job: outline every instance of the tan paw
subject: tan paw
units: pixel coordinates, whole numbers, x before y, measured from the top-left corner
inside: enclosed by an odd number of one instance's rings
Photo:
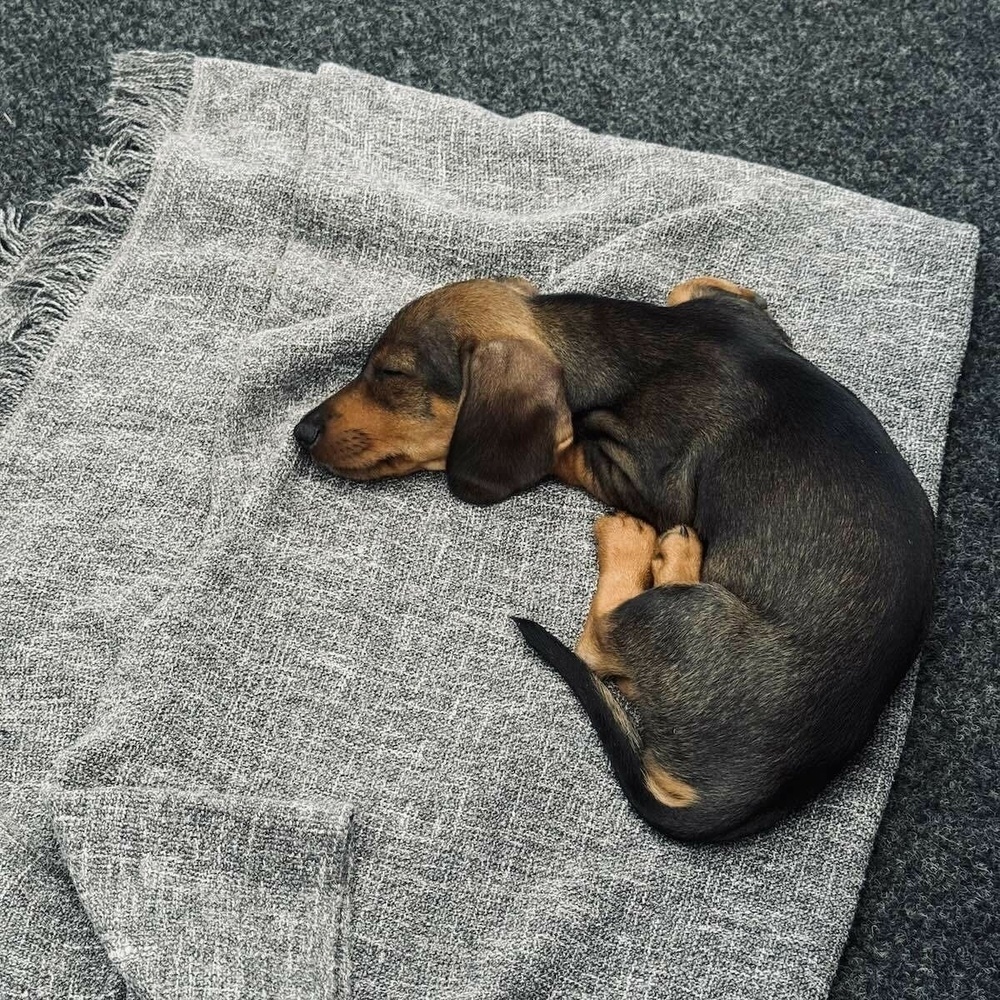
[[[652,578],[655,586],[678,583],[696,583],[700,580],[702,560],[702,545],[695,531],[686,525],[678,525],[661,534],[656,541],[656,549],[651,561]]]
[[[601,572],[614,572],[619,569],[633,573],[648,566],[656,548],[656,531],[650,524],[623,512],[617,513],[599,518],[594,525],[594,534],[597,545],[598,564]]]

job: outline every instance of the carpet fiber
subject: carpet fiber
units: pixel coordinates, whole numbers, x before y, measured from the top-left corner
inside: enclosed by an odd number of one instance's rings
[[[0,53],[0,202],[46,198],[79,166],[96,132],[96,108],[104,96],[108,52],[134,47],[175,48],[307,70],[328,59],[471,100],[508,115],[545,108],[598,130],[748,158],[795,170],[872,195],[980,226],[983,242],[970,347],[955,406],[941,492],[939,595],[907,750],[882,828],[858,915],[833,996],[990,998],[1000,990],[995,942],[1000,726],[995,599],[997,590],[998,330],[1000,315],[1000,248],[997,220],[998,17],[977,4],[933,3],[914,13],[910,5],[814,4],[763,5],[662,5],[654,16],[633,5],[551,4],[542,9],[528,3],[484,8],[417,1],[409,4],[300,4],[286,13],[276,3],[200,4],[108,3],[81,20],[77,4],[58,3],[4,9]]]

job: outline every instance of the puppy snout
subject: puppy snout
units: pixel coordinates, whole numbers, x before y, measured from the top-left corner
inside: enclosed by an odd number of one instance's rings
[[[305,415],[296,425],[293,431],[293,436],[300,447],[307,450],[315,444],[323,428],[324,418],[318,407]]]

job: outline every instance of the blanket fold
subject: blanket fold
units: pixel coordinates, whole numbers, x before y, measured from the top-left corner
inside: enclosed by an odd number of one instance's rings
[[[348,877],[353,840],[351,807],[133,787],[100,787],[81,791],[57,791],[52,795],[53,823],[67,865],[94,926],[133,994],[158,998],[239,996],[338,1000],[349,996]]]
[[[906,728],[914,674],[901,684],[869,748],[813,805],[768,835],[721,848],[673,844],[643,826],[625,804],[586,720],[561,682],[523,649],[509,615],[533,616],[570,641],[584,618],[595,576],[590,527],[601,505],[553,482],[486,510],[457,503],[437,474],[362,485],[337,479],[301,460],[289,435],[299,416],[356,372],[374,338],[400,305],[434,286],[474,275],[524,274],[546,291],[578,290],[661,301],[674,283],[700,273],[721,274],[761,291],[801,352],[853,389],[880,418],[934,500],[949,409],[967,335],[977,240],[975,230],[755,164],[591,133],[546,113],[511,118],[329,64],[313,75],[212,59],[133,53],[116,62],[118,94],[127,74],[141,144],[118,221],[90,219],[102,235],[64,308],[45,309],[24,290],[59,287],[58,240],[80,252],[89,239],[56,214],[18,242],[0,295],[2,331],[35,329],[30,350],[8,335],[0,369],[9,418],[0,433],[0,603],[3,607],[0,774],[9,851],[0,857],[0,891],[14,892],[42,922],[0,915],[0,991],[6,996],[309,996],[372,998],[823,997],[834,972]]]

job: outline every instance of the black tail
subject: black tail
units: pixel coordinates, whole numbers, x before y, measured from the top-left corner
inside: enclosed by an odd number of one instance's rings
[[[524,639],[567,683],[588,715],[601,741],[618,782],[630,804],[638,816],[660,832],[679,840],[707,842],[726,842],[754,835],[774,825],[795,808],[796,802],[788,799],[787,794],[774,800],[758,801],[754,796],[728,802],[716,796],[700,796],[694,804],[680,807],[666,805],[654,796],[648,785],[642,757],[642,742],[635,724],[604,683],[594,675],[586,663],[544,628],[531,620],[513,617]]]
[[[678,809],[665,806],[654,797],[647,786],[641,755],[641,741],[635,725],[604,683],[595,676],[584,661],[544,628],[532,620],[512,617],[528,645],[550,664],[569,686],[588,715],[601,741],[614,773],[631,806],[641,818],[658,830],[678,839],[705,839],[712,836],[691,813],[698,810]]]

